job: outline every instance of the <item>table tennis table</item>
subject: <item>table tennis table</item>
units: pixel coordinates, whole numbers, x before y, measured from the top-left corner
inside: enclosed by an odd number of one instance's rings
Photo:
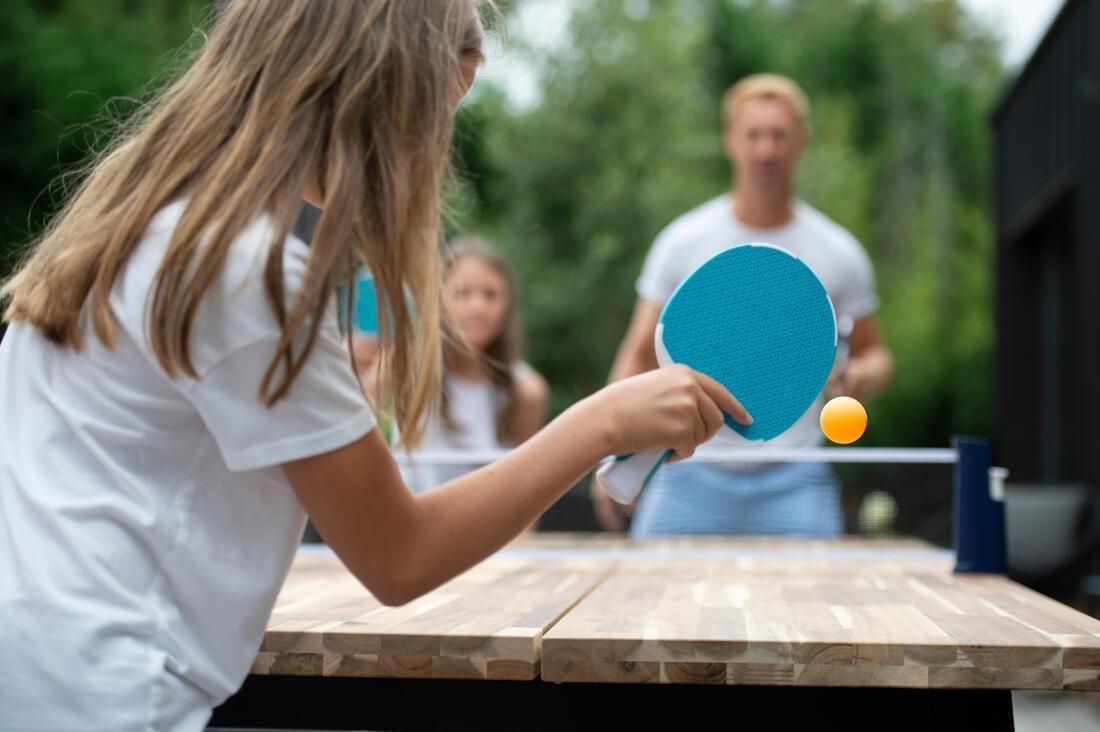
[[[214,716],[215,725],[363,729],[553,729],[594,726],[683,727],[709,725],[714,719],[783,727],[836,721],[848,728],[927,729],[929,724],[972,724],[981,729],[1012,729],[1011,690],[1100,690],[1100,622],[999,575],[953,572],[954,554],[913,539],[684,538],[636,542],[607,535],[536,535],[519,540],[454,580],[403,607],[383,607],[325,548],[303,550],[296,559],[270,619],[267,632],[247,683]]]

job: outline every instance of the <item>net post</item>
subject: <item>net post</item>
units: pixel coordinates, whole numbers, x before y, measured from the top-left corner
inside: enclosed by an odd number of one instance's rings
[[[953,544],[956,554],[955,573],[983,573],[1006,574],[1006,557],[1004,505],[1003,500],[995,500],[990,491],[991,448],[988,439],[954,435],[952,445],[958,452],[959,458],[954,470],[954,494],[953,501],[954,515]]]

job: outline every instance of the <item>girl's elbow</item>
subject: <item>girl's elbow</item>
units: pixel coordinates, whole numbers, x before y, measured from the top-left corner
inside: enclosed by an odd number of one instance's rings
[[[403,605],[416,599],[426,592],[423,582],[409,569],[397,562],[389,566],[376,564],[372,567],[356,566],[352,563],[345,561],[345,565],[349,568],[366,590],[383,605],[391,607]]]
[[[425,594],[424,590],[415,583],[406,578],[386,578],[370,582],[367,588],[379,602],[388,607],[395,607],[407,604]]]
[[[378,589],[371,589],[372,594],[381,604],[387,607],[398,607],[407,604],[417,597],[416,596],[396,589],[388,589],[384,590]]]

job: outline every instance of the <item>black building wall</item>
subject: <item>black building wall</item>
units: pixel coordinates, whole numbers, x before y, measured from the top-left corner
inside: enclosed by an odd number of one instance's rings
[[[994,114],[996,178],[997,272],[996,330],[998,461],[1010,468],[1014,480],[1085,482],[1100,487],[1100,140],[1100,0],[1069,0]]]

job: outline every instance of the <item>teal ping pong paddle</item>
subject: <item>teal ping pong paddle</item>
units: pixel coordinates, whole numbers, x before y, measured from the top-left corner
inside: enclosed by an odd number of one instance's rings
[[[356,277],[355,286],[353,321],[354,328],[357,334],[377,336],[378,332],[378,317],[377,298],[373,276],[368,269],[362,268]]]
[[[339,314],[341,327],[349,330],[352,335],[362,337],[377,337],[379,333],[379,324],[376,288],[374,278],[369,269],[362,267],[357,272],[351,287],[341,286],[339,290]],[[351,303],[348,302],[349,291],[351,296]],[[350,323],[348,317],[350,305]]]
[[[684,364],[721,382],[742,404],[753,418],[751,426],[738,425],[728,414],[718,434],[739,444],[758,444],[781,435],[801,417],[819,395],[833,366],[837,347],[837,326],[834,308],[823,284],[806,264],[786,250],[769,244],[753,243],[729,248],[707,260],[683,281],[663,307],[654,336],[659,365]],[[657,450],[613,458],[597,471],[596,481],[613,499],[626,504],[635,498],[673,451]]]

